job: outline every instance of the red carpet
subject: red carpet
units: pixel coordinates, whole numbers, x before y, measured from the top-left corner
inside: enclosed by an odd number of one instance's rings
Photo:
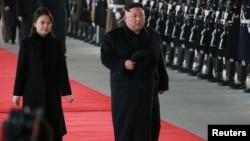
[[[64,136],[64,141],[113,141],[113,133],[111,117],[110,104],[110,97],[104,95],[97,91],[80,84],[72,80],[71,81],[72,90],[74,95],[75,101],[71,104],[66,103],[63,98],[63,103],[65,118],[67,126],[68,134]],[[0,92],[1,96],[0,105],[0,124],[7,118],[9,109],[14,108],[11,100],[12,100],[13,85],[16,67],[17,55],[0,48]],[[179,128],[164,121],[162,121],[162,128],[160,136],[160,141],[203,141],[205,140],[185,130]]]

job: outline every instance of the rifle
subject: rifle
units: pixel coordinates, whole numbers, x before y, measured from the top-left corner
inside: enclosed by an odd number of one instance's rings
[[[178,3],[175,8],[175,23],[173,27],[172,36],[172,38],[177,38],[179,29],[178,26],[179,22],[180,22],[179,18],[183,15],[181,14],[182,10],[181,12],[182,4],[182,0],[179,0]]]
[[[149,10],[150,14],[147,20],[147,25],[145,26],[150,27],[151,25],[151,23],[152,17],[154,13],[153,12],[155,11],[152,10],[154,6],[155,2],[151,0],[150,3],[150,9]]]
[[[226,9],[223,15],[223,22],[222,24],[224,25],[224,29],[220,36],[219,50],[220,49],[221,49],[225,48],[226,40],[226,35],[228,28],[228,17],[231,7],[232,3],[231,0],[227,0],[226,7]]]
[[[212,38],[210,44],[211,47],[215,47],[217,44],[217,38],[219,27],[220,23],[221,25],[219,18],[221,18],[221,12],[222,4],[223,0],[219,0],[218,5],[218,7],[216,13],[215,22],[214,20],[215,27],[214,31],[212,33]]]
[[[70,14],[74,14],[76,10],[77,2],[76,0],[71,0],[70,2],[70,6],[71,10],[70,8]]]
[[[159,2],[158,5],[158,18],[156,22],[156,25],[155,30],[158,31],[160,27],[160,23],[163,19],[163,12],[162,8],[163,6],[163,2]]]
[[[201,34],[200,45],[205,46],[203,45],[207,45],[208,41],[207,36],[208,30],[209,18],[211,17],[210,13],[212,12],[211,7],[211,0],[208,0],[206,6],[204,21],[203,20],[204,24],[204,28],[201,32]]]
[[[189,42],[194,42],[196,38],[197,31],[198,21],[201,20],[197,17],[200,15],[198,15],[200,12],[201,8],[201,4],[200,0],[197,0],[197,1],[194,14],[194,24],[192,28],[191,29],[191,33],[189,38]]]
[[[184,11],[184,21],[182,26],[181,27],[180,40],[186,40],[187,36],[186,38],[187,34],[186,36],[188,18],[189,18],[187,14],[189,9],[190,4],[190,0],[186,0],[186,3]]]
[[[169,29],[170,25],[170,24],[172,20],[171,21],[172,15],[172,11],[174,6],[173,1],[174,0],[170,0],[168,4],[167,13],[167,17],[168,15],[165,25],[166,25],[164,33],[165,36],[169,36],[170,34],[170,27]]]

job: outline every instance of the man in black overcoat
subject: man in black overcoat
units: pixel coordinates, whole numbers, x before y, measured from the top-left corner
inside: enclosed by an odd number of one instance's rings
[[[112,112],[113,125],[114,129],[115,141],[158,141],[160,129],[160,115],[158,93],[163,94],[165,90],[168,90],[168,84],[169,78],[166,70],[162,52],[161,38],[159,33],[149,28],[145,27],[145,15],[143,6],[138,3],[132,3],[127,5],[126,3],[124,20],[126,24],[123,26],[110,31],[105,34],[103,44],[101,48],[101,58],[102,64],[110,70],[110,77]]]
[[[24,39],[28,38],[30,36],[31,28],[32,24],[33,14],[38,7],[40,7],[41,3],[40,0],[17,0],[17,8],[16,6],[18,20],[21,22],[20,29],[19,33],[20,32],[21,32],[20,34],[19,43]]]

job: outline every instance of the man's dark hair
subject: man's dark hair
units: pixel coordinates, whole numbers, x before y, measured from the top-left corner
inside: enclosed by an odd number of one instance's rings
[[[130,3],[126,4],[124,9],[126,10],[124,11],[130,11],[131,8],[139,7],[143,9],[144,9],[143,5],[140,3]]]

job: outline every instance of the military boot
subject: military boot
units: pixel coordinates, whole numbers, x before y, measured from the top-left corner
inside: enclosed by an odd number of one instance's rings
[[[196,62],[194,67],[195,68],[190,71],[192,72],[189,72],[189,75],[193,76],[197,76],[198,73],[201,73],[203,67],[205,56],[204,52],[202,51],[200,51],[197,55]]]
[[[183,65],[184,57],[185,53],[185,49],[181,47],[179,47],[178,50],[177,58],[176,62],[171,68],[175,70],[179,70]]]
[[[230,88],[235,89],[245,89],[246,87],[246,82],[245,82],[247,74],[247,67],[245,65],[239,64],[238,63],[237,70],[237,79],[238,79],[237,83],[235,83],[231,85],[230,84]]]
[[[218,82],[222,81],[223,71],[223,61],[221,57],[215,57],[217,58],[213,58],[214,72],[214,77],[209,78],[208,81],[211,82]]]
[[[246,83],[246,87],[243,92],[246,93],[250,93],[250,64],[248,64],[247,72],[247,76],[245,81]]]
[[[186,50],[187,52],[185,66],[179,69],[179,72],[183,73],[187,73],[191,72],[193,65],[195,53],[193,49],[191,48]]]
[[[229,86],[234,84],[235,83],[234,76],[235,78],[236,67],[236,63],[232,60],[226,60],[226,76],[224,80],[223,80],[219,83],[218,84],[218,85],[225,86]]]
[[[213,77],[213,57],[209,55],[206,60],[206,68],[205,73],[200,73],[198,74],[198,78],[203,79],[212,79]]]
[[[166,67],[171,67],[173,65],[175,54],[175,48],[170,46],[168,48],[166,59],[167,57],[166,63]]]

